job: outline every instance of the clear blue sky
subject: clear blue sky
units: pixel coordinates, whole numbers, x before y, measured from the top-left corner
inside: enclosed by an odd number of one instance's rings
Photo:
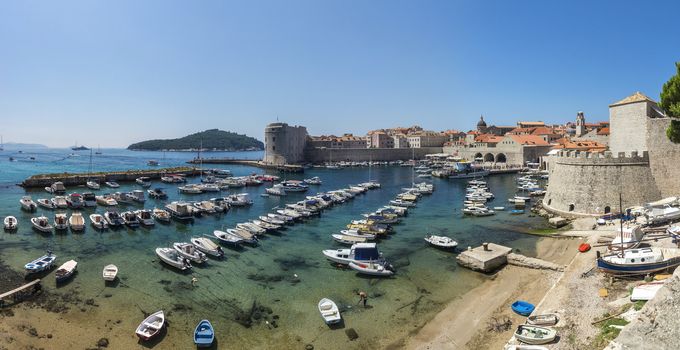
[[[311,134],[363,133],[374,128],[419,124],[428,129],[472,129],[481,113],[490,124],[513,124],[517,119],[562,122],[574,119],[577,111],[584,110],[588,121],[608,119],[607,105],[638,90],[658,100],[661,85],[675,72],[674,62],[680,60],[680,3],[676,1],[435,1],[205,1],[0,1],[0,132],[6,141],[36,142],[54,146],[71,146],[75,141],[90,146],[123,146],[143,139],[176,137],[210,128],[230,130],[261,138],[264,126],[278,117],[283,122],[306,125]]]

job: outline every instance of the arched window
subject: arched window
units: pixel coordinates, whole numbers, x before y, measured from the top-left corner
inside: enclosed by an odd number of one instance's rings
[[[552,199],[549,199],[548,201],[548,205],[552,205],[551,204]]]
[[[611,212],[611,210],[610,206],[605,206],[604,211],[605,214],[607,214]]]

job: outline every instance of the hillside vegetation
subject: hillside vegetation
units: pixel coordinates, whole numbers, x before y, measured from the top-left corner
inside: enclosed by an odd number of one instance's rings
[[[205,150],[226,150],[230,151],[251,150],[261,150],[265,147],[262,142],[256,139],[251,137],[217,129],[212,129],[175,139],[162,139],[144,141],[132,144],[127,148],[130,150],[144,150],[149,151],[172,150],[194,150],[201,147]]]

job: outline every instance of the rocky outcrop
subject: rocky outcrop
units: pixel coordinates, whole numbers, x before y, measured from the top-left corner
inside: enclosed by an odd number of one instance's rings
[[[507,263],[511,265],[535,269],[559,271],[560,272],[564,271],[564,266],[543,260],[535,258],[527,257],[523,255],[514,253],[510,253],[507,257]]]

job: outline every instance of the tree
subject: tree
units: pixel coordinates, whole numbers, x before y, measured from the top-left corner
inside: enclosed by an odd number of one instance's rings
[[[676,62],[676,67],[677,73],[668,80],[663,86],[660,98],[661,96],[660,106],[668,116],[675,119],[671,121],[671,124],[666,132],[669,139],[675,143],[680,143],[680,62]]]

